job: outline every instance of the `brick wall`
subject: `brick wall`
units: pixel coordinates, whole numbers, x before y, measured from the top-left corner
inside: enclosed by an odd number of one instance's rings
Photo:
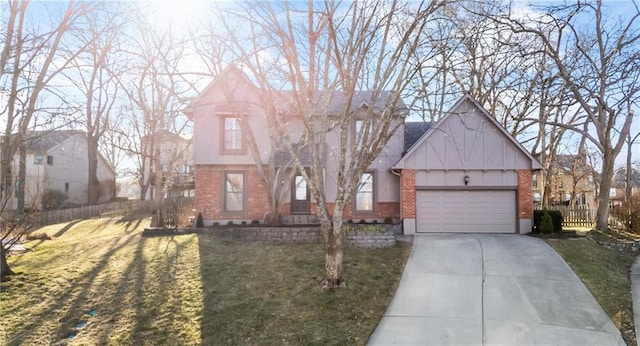
[[[395,218],[400,218],[400,203],[396,202],[378,202],[375,207],[375,210],[372,212],[360,212],[353,210],[353,203],[347,203],[343,212],[343,220],[353,220],[355,223],[362,219],[369,220],[374,219],[378,219],[382,220],[388,217]],[[334,203],[327,203],[330,214],[333,214]]]
[[[268,211],[268,199],[256,168],[252,166],[237,166],[229,167],[225,166],[203,165],[197,165],[195,169],[195,190],[196,192],[195,203],[196,212],[201,212],[204,219],[213,220],[227,219],[230,220],[262,220],[265,212]],[[244,212],[225,212],[223,196],[224,192],[224,171],[245,172],[245,192],[246,196]]]
[[[407,169],[403,169],[401,173],[401,187],[400,185],[401,201],[400,210],[401,218],[416,218],[416,205],[415,182],[415,170]]]
[[[532,172],[529,170],[518,170],[518,219],[533,219],[533,206],[532,183]]]
[[[195,204],[196,212],[201,212],[205,220],[262,220],[268,209],[268,199],[257,171],[254,166],[232,166],[198,165],[195,168]],[[245,172],[245,188],[247,197],[244,212],[224,212],[224,175],[225,171]],[[396,202],[378,202],[374,213],[363,212],[353,212],[351,203],[347,203],[343,215],[343,220],[378,219],[382,220],[387,217],[400,218],[400,204]],[[284,203],[282,210],[282,215],[290,215],[290,203]],[[310,214],[317,215],[317,204],[311,203]],[[331,214],[333,213],[333,203],[328,203],[328,207]]]

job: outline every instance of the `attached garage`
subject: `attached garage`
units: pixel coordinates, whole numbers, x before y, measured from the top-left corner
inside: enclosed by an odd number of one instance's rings
[[[531,232],[533,218],[532,171],[542,168],[541,164],[480,105],[470,95],[464,95],[436,124],[414,123],[405,123],[405,155],[391,168],[401,179],[401,214],[404,234],[443,232],[448,233],[526,233]]]
[[[489,191],[483,190],[428,190],[416,192],[416,232],[431,233],[435,232],[474,233],[515,233],[517,229],[516,220],[516,191],[502,190]]]

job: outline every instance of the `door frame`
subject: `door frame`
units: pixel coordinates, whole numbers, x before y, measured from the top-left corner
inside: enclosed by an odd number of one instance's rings
[[[300,172],[296,171],[291,180],[290,214],[311,214],[311,202],[310,189],[308,184]],[[298,176],[304,182],[306,189],[305,193],[306,195],[306,199],[298,199],[297,192],[297,180]],[[309,169],[305,168],[307,175],[307,177],[309,173]]]

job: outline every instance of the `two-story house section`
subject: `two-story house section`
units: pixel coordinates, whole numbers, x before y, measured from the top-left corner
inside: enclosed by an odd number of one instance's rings
[[[597,208],[597,191],[594,179],[593,168],[586,162],[585,155],[580,155],[558,154],[553,162],[550,163],[550,169],[546,171],[540,171],[533,175],[532,186],[534,197],[534,203],[538,205],[544,204],[545,196],[545,192],[547,194],[546,199],[548,206],[566,206],[590,208]],[[552,172],[551,176],[547,176],[548,172]]]
[[[150,176],[152,182],[146,192],[145,199],[152,199],[156,198],[159,192],[164,198],[181,197],[189,197],[193,195],[194,187],[193,153],[191,140],[171,131],[165,130],[161,130],[153,135],[142,137],[142,146],[145,151],[144,157],[145,161],[145,170],[144,174],[145,180]]]
[[[531,182],[532,172],[542,167],[485,109],[466,94],[436,123],[404,123],[408,112],[403,102],[391,111],[398,127],[382,150],[363,174],[343,214],[344,220],[402,219],[404,233],[427,232],[469,232],[526,233],[531,231],[533,208]],[[356,91],[347,103],[347,97],[339,92],[317,92],[312,102],[323,106],[307,115],[291,114],[287,102],[289,91],[279,91],[270,98],[275,105],[262,105],[260,91],[239,68],[230,66],[196,97],[185,112],[193,122],[193,147],[195,171],[195,208],[203,217],[206,224],[231,220],[262,220],[268,209],[268,201],[256,165],[267,165],[272,158],[280,162],[287,161],[287,154],[271,155],[272,141],[269,137],[267,109],[278,111],[286,122],[288,134],[294,143],[300,132],[303,116],[326,133],[322,161],[325,192],[330,211],[336,195],[339,168],[336,152],[340,147],[340,129],[332,124],[346,104],[350,105],[351,121],[347,145],[357,145],[353,138],[363,124],[359,115],[365,108],[376,110],[385,109],[391,91],[383,91],[372,102],[371,91]],[[283,214],[315,214],[317,210],[304,177],[296,172],[286,184],[290,188]],[[252,131],[259,152],[254,156],[249,149],[245,131]],[[302,165],[309,160],[304,147],[299,147],[299,154]],[[314,102],[325,97],[325,102]]]
[[[15,187],[7,209],[16,210],[18,203],[18,190],[23,184],[25,209],[40,208],[40,198],[45,191],[54,190],[62,193],[66,196],[65,205],[79,205],[86,204],[88,200],[88,160],[86,135],[82,131],[70,130],[31,132],[26,135],[24,140],[25,160],[25,178],[23,183],[19,178],[20,160],[19,152],[15,154],[10,164]],[[100,191],[99,202],[105,202],[110,200],[114,194],[116,173],[103,156],[98,153],[98,179],[100,183]]]

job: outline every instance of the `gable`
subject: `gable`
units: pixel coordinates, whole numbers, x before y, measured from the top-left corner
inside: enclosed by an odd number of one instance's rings
[[[190,119],[199,110],[205,109],[207,114],[213,114],[216,104],[220,107],[225,107],[228,109],[218,109],[218,111],[228,112],[235,112],[239,110],[246,111],[248,101],[256,99],[253,86],[244,72],[234,65],[230,65],[218,76],[194,99],[190,103],[183,111]]]
[[[400,169],[455,170],[537,169],[541,168],[539,163],[478,104],[469,96],[465,94],[447,114],[418,140],[407,153],[394,167]]]

